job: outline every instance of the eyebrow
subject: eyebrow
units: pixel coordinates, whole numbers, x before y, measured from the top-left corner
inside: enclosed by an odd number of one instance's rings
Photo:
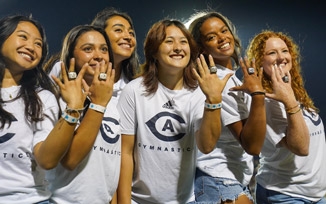
[[[31,36],[30,33],[29,33],[24,30],[17,30],[16,33],[22,32],[30,36]],[[43,41],[42,38],[35,38],[38,40]]]
[[[126,27],[122,24],[114,24],[112,27],[118,26],[121,27]],[[133,28],[131,26],[127,29],[129,30],[133,30]]]

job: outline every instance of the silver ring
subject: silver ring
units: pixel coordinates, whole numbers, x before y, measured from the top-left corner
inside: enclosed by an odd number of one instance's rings
[[[254,68],[250,67],[249,69],[248,67],[248,73],[249,75],[254,74],[255,71]]]
[[[286,75],[282,77],[283,82],[288,83],[289,81],[289,77]]]
[[[107,74],[105,73],[100,73],[99,76],[99,80],[106,80],[107,78]]]
[[[210,72],[211,74],[215,74],[217,71],[217,67],[215,66],[211,66],[210,68]]]
[[[77,73],[75,72],[68,72],[68,78],[72,80],[77,78]]]

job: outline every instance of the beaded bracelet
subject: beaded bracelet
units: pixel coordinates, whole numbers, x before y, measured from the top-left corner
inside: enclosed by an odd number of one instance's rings
[[[266,95],[265,92],[259,91],[255,91],[257,92],[253,92],[249,95],[253,96],[258,95]]]
[[[92,103],[90,103],[89,108],[101,113],[105,113],[106,109],[106,107]]]
[[[79,117],[74,117],[69,115],[69,113],[68,115],[66,111],[63,111],[61,116],[63,116],[61,117],[69,123],[71,123],[76,124],[80,118],[80,114]]]
[[[222,107],[222,103],[221,102],[216,104],[210,104],[205,102],[205,108],[213,110],[216,109],[220,109]]]

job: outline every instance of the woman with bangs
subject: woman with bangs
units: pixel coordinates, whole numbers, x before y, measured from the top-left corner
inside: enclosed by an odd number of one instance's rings
[[[227,75],[222,81],[217,77],[214,71],[210,72],[203,56],[197,59],[197,50],[196,45],[190,34],[180,21],[167,19],[156,22],[150,29],[144,42],[145,62],[142,66],[140,76],[126,85],[121,95],[118,107],[121,117],[122,145],[122,163],[118,191],[118,203],[183,203],[194,202],[193,189],[193,183],[195,171],[197,148],[206,153],[210,152],[220,133],[220,111],[221,93],[227,80],[231,75]],[[196,60],[199,68],[195,69]]]

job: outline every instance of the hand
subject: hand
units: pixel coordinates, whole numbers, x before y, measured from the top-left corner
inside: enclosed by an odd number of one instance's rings
[[[246,56],[244,61],[242,58],[238,61],[240,61],[240,66],[242,70],[243,74],[243,84],[240,86],[233,87],[229,90],[232,91],[243,91],[249,94],[253,93],[254,92],[264,92],[264,90],[262,84],[263,69],[261,67],[259,71],[255,68],[255,61],[253,60],[249,63],[248,58],[247,60]],[[252,69],[250,70],[254,72],[252,73],[251,74],[249,69]]]
[[[275,64],[272,68],[271,79],[272,83],[273,93],[266,93],[266,97],[282,102],[286,105],[289,104],[293,104],[293,101],[296,101],[293,90],[291,84],[291,76],[289,72],[290,71],[288,71],[284,73],[282,68],[280,65],[279,67]],[[282,78],[285,76],[287,76],[289,80],[288,82],[284,82]]]
[[[112,67],[112,63],[106,64],[104,60],[100,62],[100,67],[96,67],[95,70],[93,80],[88,90],[90,92],[89,96],[92,102],[96,104],[101,105],[105,107],[110,100],[112,96],[113,92],[114,81],[115,75],[115,71]],[[106,73],[106,79],[100,79],[100,74],[102,78],[103,74],[104,75],[104,77]]]
[[[222,98],[221,94],[226,84],[227,80],[231,77],[231,73],[227,75],[222,79],[219,79],[216,73],[210,73],[210,69],[208,68],[207,64],[203,55],[201,54],[199,58],[197,59],[198,71],[196,69],[192,69],[195,76],[199,83],[199,85],[203,92],[206,96],[207,100],[207,102],[212,103],[217,103],[221,102]],[[209,62],[210,66],[215,66],[215,64],[211,55],[209,55]]]
[[[85,88],[86,83],[84,82],[83,77],[86,71],[87,66],[83,66],[82,68],[75,79],[69,79],[68,76],[65,66],[63,62],[61,62],[61,69],[62,81],[58,78],[54,76],[52,76],[53,79],[58,86],[60,90],[60,93],[62,98],[66,103],[69,108],[76,109],[82,109],[84,106],[84,102],[88,93],[83,91],[83,88]],[[73,57],[70,61],[69,73],[70,72],[75,72],[75,60]]]

